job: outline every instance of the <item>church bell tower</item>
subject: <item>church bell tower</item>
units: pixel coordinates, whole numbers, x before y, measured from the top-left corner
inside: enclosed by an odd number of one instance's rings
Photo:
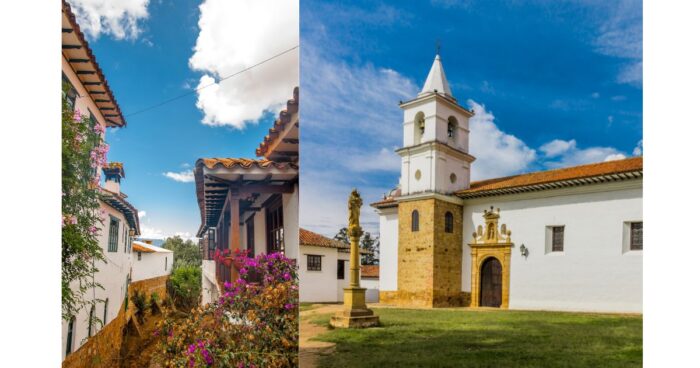
[[[439,53],[435,58],[422,90],[415,99],[399,104],[404,111],[403,134],[403,147],[397,150],[402,162],[400,185],[403,195],[428,192],[449,194],[457,190],[468,188],[470,180],[470,165],[476,159],[469,154],[469,118],[473,116],[472,112],[459,105],[452,95]]]
[[[396,151],[401,157],[402,164],[400,184],[400,194],[396,199],[398,206],[398,262],[397,291],[393,302],[400,305],[435,307],[459,306],[468,304],[466,293],[461,292],[463,200],[451,194],[456,191],[470,187],[470,165],[476,159],[469,154],[469,119],[474,114],[458,104],[449,87],[440,56],[436,55],[424,86],[415,99],[399,104],[404,112],[403,130],[404,134],[403,147]]]

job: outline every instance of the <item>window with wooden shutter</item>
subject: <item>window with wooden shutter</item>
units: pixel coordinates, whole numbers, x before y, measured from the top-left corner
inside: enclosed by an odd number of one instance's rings
[[[448,233],[453,233],[453,221],[454,223],[453,215],[452,213],[448,211],[445,215],[445,232]]]
[[[345,278],[345,261],[343,260],[337,260],[337,279],[340,280],[344,280]]]
[[[66,356],[73,352],[73,343],[75,331],[75,318],[73,315],[70,320],[68,326],[66,346]]]
[[[307,270],[310,271],[321,271],[322,269],[322,260],[320,255],[307,255]]]
[[[109,238],[108,241],[108,252],[117,252],[118,249],[119,221],[116,217],[110,216]]]
[[[553,226],[552,229],[552,252],[564,252],[564,226]]]
[[[413,210],[411,218],[411,230],[412,232],[416,232],[419,231],[419,214],[417,210]]]
[[[631,222],[630,225],[630,250],[643,250],[643,222]]]
[[[268,200],[264,205],[266,209],[267,247],[267,253],[284,252],[284,232],[283,225],[284,225],[283,216],[282,195],[275,195]]]

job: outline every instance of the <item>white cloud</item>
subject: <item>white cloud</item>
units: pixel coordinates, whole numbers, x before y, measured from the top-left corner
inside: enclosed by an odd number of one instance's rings
[[[625,0],[610,3],[614,8],[609,10],[605,22],[599,27],[599,35],[594,42],[595,50],[601,54],[619,58],[625,61],[618,73],[617,82],[641,87],[642,81],[642,7],[640,2],[636,0]]]
[[[68,0],[79,24],[82,31],[90,38],[94,39],[98,38],[101,34],[110,35],[116,39],[136,39],[142,31],[142,26],[141,22],[149,18],[148,8],[149,0]]]
[[[167,172],[163,173],[163,175],[175,181],[185,183],[194,182],[194,173],[190,170],[184,170],[186,171],[176,172]]]
[[[223,81],[217,80],[251,66],[299,44],[299,10],[297,1],[284,1],[272,2],[249,0],[230,1],[226,0],[205,0],[200,6],[199,35],[189,62],[191,69],[205,73],[199,80],[198,88],[212,84],[212,86],[198,91],[197,107],[205,114],[201,123],[217,126],[226,125],[241,129],[261,118],[266,111],[278,112],[292,95],[293,88],[299,84],[298,49],[272,60],[234,77]]]
[[[138,211],[138,215],[139,219],[145,218],[147,213],[146,212],[146,211],[141,210],[143,211]]]
[[[146,226],[141,225],[140,227],[141,233],[140,238],[145,239],[163,239],[167,238],[167,237],[161,229],[154,228]]]
[[[196,242],[200,239],[192,234],[193,233],[187,232],[175,232],[174,236],[178,236],[182,238],[184,240],[190,240],[196,243]]]
[[[524,171],[536,158],[536,151],[527,146],[523,141],[512,135],[505,133],[498,128],[494,121],[495,117],[492,113],[486,110],[484,106],[469,99],[468,104],[475,114],[469,121],[470,135],[470,153],[478,159],[472,166],[472,180],[477,180],[510,175]]]
[[[627,156],[624,153],[612,147],[600,147],[578,148],[575,140],[563,141],[565,140],[556,139],[541,146],[539,149],[544,154],[544,158],[548,159],[543,162],[544,166],[548,168],[556,168],[573,166],[591,163],[623,159]]]
[[[639,156],[643,154],[643,140],[639,140],[636,146],[633,151],[633,155],[635,156]]]

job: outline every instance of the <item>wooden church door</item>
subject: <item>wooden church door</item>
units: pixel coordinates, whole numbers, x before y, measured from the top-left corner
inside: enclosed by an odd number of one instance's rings
[[[502,270],[500,262],[495,258],[488,258],[482,265],[480,274],[481,278],[480,287],[480,306],[493,307],[500,307],[502,303]]]

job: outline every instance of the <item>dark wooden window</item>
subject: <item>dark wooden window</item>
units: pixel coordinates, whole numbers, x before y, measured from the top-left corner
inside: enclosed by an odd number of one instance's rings
[[[453,221],[454,221],[452,213],[448,211],[445,215],[445,232],[448,233],[453,233]]]
[[[560,252],[564,251],[564,226],[553,226],[552,229],[552,252]]]
[[[93,326],[95,315],[94,317],[95,311],[95,307],[96,306],[92,305],[89,316],[88,327],[88,337],[92,337],[93,333]]]
[[[108,241],[108,252],[117,252],[118,248],[119,223],[119,221],[117,218],[110,216],[109,238]]]
[[[216,246],[215,228],[210,228],[208,232],[208,250],[207,259],[212,260],[215,252]]]
[[[165,271],[167,271],[168,267],[168,259],[166,255],[165,262]]]
[[[321,271],[322,269],[322,257],[319,255],[307,255],[307,270],[310,271]]]
[[[417,210],[413,210],[411,217],[411,229],[414,233],[415,232],[419,231],[419,214]]]
[[[63,83],[66,83],[69,87],[68,91],[66,93],[68,98],[68,102],[71,107],[74,108],[75,106],[75,101],[77,97],[77,91],[74,87],[73,85],[65,74],[62,75],[63,81]]]
[[[122,232],[124,248],[124,253],[128,253],[128,234],[127,227],[126,225],[122,227]]]
[[[255,242],[254,219],[254,214],[246,222],[246,248],[248,252],[248,257],[255,257]]]
[[[104,306],[103,323],[103,325],[105,325],[107,324],[108,308],[109,299],[107,298],[105,301]]]
[[[343,260],[337,260],[337,279],[342,280],[346,279],[345,278],[345,261]]]
[[[284,240],[282,196],[280,195],[275,195],[268,200],[264,206],[266,209],[267,249],[267,253],[284,252]]]
[[[68,326],[66,346],[66,356],[72,353],[73,343],[74,337],[75,321],[75,317],[71,317]]]
[[[634,222],[630,224],[630,250],[643,250],[643,222]]]
[[[142,252],[138,251],[137,254],[137,260],[140,261],[141,261],[142,257]]]

